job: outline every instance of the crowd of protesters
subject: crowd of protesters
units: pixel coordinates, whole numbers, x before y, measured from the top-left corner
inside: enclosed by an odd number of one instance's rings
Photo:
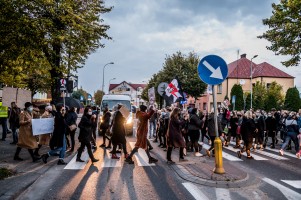
[[[177,107],[167,107],[159,110],[152,106],[148,108],[142,104],[136,114],[137,121],[137,140],[134,148],[130,154],[127,153],[125,127],[126,118],[119,109],[123,106],[119,104],[114,107],[112,115],[106,107],[102,116],[102,122],[99,126],[99,137],[102,133],[103,143],[99,146],[104,148],[109,149],[113,146],[111,159],[117,159],[121,158],[116,153],[123,151],[126,163],[134,164],[132,158],[139,148],[144,149],[149,159],[149,163],[155,163],[159,161],[150,155],[150,150],[153,149],[149,140],[153,138],[153,142],[158,142],[160,147],[166,152],[166,159],[168,164],[173,164],[174,162],[171,157],[172,152],[174,148],[179,148],[179,161],[185,161],[184,156],[189,152],[193,152],[193,155],[197,157],[204,156],[201,154],[202,146],[206,141],[211,147],[205,151],[207,156],[214,156],[214,142],[216,135],[214,110],[201,112],[196,108],[181,109]],[[68,108],[60,104],[55,106],[50,104],[45,107],[45,111],[42,115],[38,107],[29,102],[25,103],[23,110],[19,109],[16,104],[12,102],[8,120],[13,135],[11,144],[17,145],[14,160],[20,161],[24,160],[19,155],[22,148],[27,149],[34,163],[40,159],[45,163],[50,156],[59,156],[58,165],[65,165],[64,157],[67,150],[73,152],[75,148],[75,133],[77,128],[80,128],[78,140],[81,143],[77,153],[77,162],[84,162],[80,157],[85,148],[86,148],[92,162],[97,162],[92,150],[96,150],[96,135],[98,123],[98,113],[96,107],[86,106],[81,120],[77,126],[77,115],[75,107]],[[264,150],[268,144],[272,149],[276,148],[276,144],[282,143],[278,154],[283,155],[285,150],[292,150],[293,145],[296,155],[299,159],[301,155],[301,136],[300,132],[301,120],[301,113],[284,111],[280,112],[273,109],[267,112],[262,110],[234,111],[230,111],[226,108],[219,108],[217,112],[218,135],[222,141],[223,146],[228,147],[233,139],[237,150],[237,156],[240,157],[243,152],[247,152],[247,158],[252,160],[251,151]],[[38,118],[54,118],[54,132],[48,133],[37,136],[32,135],[32,120]],[[42,145],[51,147],[47,153],[40,156],[39,151]],[[3,131],[2,140],[7,136]],[[106,139],[110,143],[107,145]]]

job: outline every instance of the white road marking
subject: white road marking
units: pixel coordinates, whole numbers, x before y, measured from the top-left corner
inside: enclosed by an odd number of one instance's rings
[[[256,200],[261,200],[262,199],[256,191],[251,192],[253,193],[253,197],[252,198]]]
[[[209,200],[209,199],[198,187],[193,184],[189,182],[185,182],[187,183],[182,183],[183,185],[196,200]]]
[[[216,193],[216,199],[219,200],[231,200],[231,198],[229,190],[224,188],[217,188],[215,189]]]
[[[298,193],[278,183],[268,178],[263,178],[262,180],[275,187],[289,200],[300,200],[301,198],[301,194]]]
[[[238,158],[238,157],[233,156],[223,151],[222,153],[222,157],[223,157],[228,160],[233,161],[243,161],[243,160]],[[201,145],[207,150],[211,147],[210,146],[206,144]],[[199,144],[201,144],[200,141]]]
[[[284,151],[284,155],[287,156],[292,157],[298,159],[296,156],[297,155],[292,154],[288,152]],[[271,149],[270,147],[266,147],[267,150],[275,152],[279,154],[279,148],[278,150],[276,149]],[[301,157],[300,158],[301,160]]]
[[[252,152],[251,156],[255,159],[253,160],[269,160],[267,159],[262,157],[254,154]],[[235,149],[231,146],[226,147],[224,146],[223,148],[227,149],[236,153],[241,149]],[[247,153],[245,152],[241,155],[246,156],[248,155],[244,155]]]
[[[256,151],[252,151],[252,153],[255,153],[267,156],[273,158],[277,160],[289,160],[289,159],[282,156],[276,155],[265,151],[257,150]],[[236,145],[236,143],[234,142],[230,142],[230,144]]]
[[[76,162],[77,154],[73,157],[71,161],[66,165],[64,169],[77,170],[79,170],[84,169],[89,160],[89,156],[87,150],[86,148],[85,150],[82,154],[80,158],[86,162]]]
[[[110,153],[109,154],[110,150],[105,150],[104,158],[102,163],[101,166],[101,167],[105,168],[103,167],[121,167],[121,158],[119,159],[112,159]],[[120,158],[120,155],[116,155],[119,156]]]
[[[153,163],[151,164],[150,165],[148,161],[149,161],[148,157],[145,151],[146,150],[144,150],[140,148],[139,148],[138,152],[133,155],[135,156],[138,166],[157,166]],[[133,150],[135,146],[135,142],[129,142],[130,145]]]
[[[290,185],[295,188],[300,189],[301,189],[301,180],[280,180],[282,181],[289,185]]]

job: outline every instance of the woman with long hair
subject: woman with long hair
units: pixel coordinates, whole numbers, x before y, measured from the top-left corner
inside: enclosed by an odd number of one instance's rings
[[[174,164],[174,163],[171,158],[171,155],[173,147],[180,148],[179,155],[179,159],[180,161],[184,161],[184,155],[183,150],[185,146],[185,142],[183,138],[181,130],[183,125],[185,124],[185,121],[180,119],[181,110],[178,108],[174,108],[170,115],[170,121],[169,119],[168,129],[166,134],[167,142],[167,163],[170,164]]]
[[[71,140],[71,147],[70,152],[72,152],[74,151],[75,143],[75,134],[77,127],[77,123],[76,123],[78,116],[76,112],[77,107],[71,107],[68,113],[67,114],[66,118],[66,122],[68,126],[67,131],[67,135],[69,135]]]

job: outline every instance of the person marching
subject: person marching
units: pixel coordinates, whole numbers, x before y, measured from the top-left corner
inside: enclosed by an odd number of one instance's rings
[[[103,142],[101,146],[100,144],[100,147],[106,147],[106,133],[110,126],[110,122],[111,114],[109,111],[108,107],[105,107],[104,111],[104,115],[102,117],[102,121],[100,127],[102,134],[103,138]]]
[[[180,120],[180,112],[181,112],[179,108],[174,108],[170,115],[170,118],[167,133],[166,132],[167,144],[168,148],[167,149],[167,164],[173,164],[176,162],[172,161],[171,156],[173,147],[180,148],[179,155],[179,161],[185,161],[184,157],[184,153],[183,151],[186,145],[181,132],[182,126],[183,125],[185,124],[185,120]]]
[[[148,147],[147,132],[148,134],[148,120],[151,118],[155,111],[154,111],[152,105],[150,108],[149,112],[146,112],[147,108],[145,105],[140,105],[140,111],[137,112],[136,117],[138,118],[139,122],[137,132],[137,140],[135,146],[135,147],[130,154],[126,159],[125,161],[129,163],[130,164],[134,164],[134,162],[132,159],[132,157],[138,150],[140,148],[144,149],[149,159],[149,163],[156,163],[158,160],[150,156],[149,150]]]
[[[211,147],[207,150],[206,151],[207,156],[210,157],[211,155],[211,150],[212,152],[212,156],[214,156],[215,155],[214,150],[214,141],[216,136],[215,127],[215,122],[214,111],[212,108],[212,110],[208,117],[208,134],[210,138],[211,143]],[[223,131],[221,123],[217,118],[218,127],[218,131],[219,135],[221,135]]]
[[[93,132],[93,121],[96,117],[96,115],[92,115],[92,110],[90,107],[86,107],[84,111],[84,113],[78,126],[80,129],[79,137],[78,138],[81,143],[81,145],[78,150],[76,162],[84,162],[81,158],[82,153],[85,147],[87,147],[87,150],[90,158],[92,162],[96,162],[99,161],[99,160],[95,158],[92,151],[91,140]]]
[[[19,116],[21,112],[19,107],[18,109],[18,107],[15,102],[11,102],[11,110],[10,114],[9,119],[10,126],[13,134],[13,142],[9,143],[12,144],[17,144],[18,140],[18,136],[17,129],[19,129],[20,126],[19,121],[20,121]]]
[[[77,123],[76,123],[78,116],[76,112],[77,108],[75,107],[71,107],[66,117],[66,122],[68,126],[67,131],[68,135],[70,135],[71,143],[71,147],[70,152],[72,152],[74,151],[75,143],[75,133],[77,129]]]
[[[191,142],[194,147],[195,151],[195,156],[199,157],[203,155],[200,153],[199,152],[199,147],[198,143],[200,136],[200,129],[201,129],[204,122],[205,121],[201,120],[200,119],[197,115],[197,108],[193,108],[189,116],[188,130],[188,134],[190,138]]]
[[[34,154],[33,150],[37,148],[38,146],[37,140],[35,136],[33,136],[32,131],[33,107],[31,103],[30,102],[26,102],[24,111],[20,113],[20,120],[19,125],[20,123],[19,136],[17,146],[18,146],[16,152],[14,156],[14,160],[22,161],[23,159],[19,157],[19,154],[22,148],[28,149],[28,151],[30,154],[32,158],[33,162],[35,162],[41,158],[39,158],[34,156]]]
[[[67,164],[64,160],[66,148],[66,139],[65,135],[66,133],[67,125],[65,121],[65,117],[66,111],[65,107],[61,105],[57,105],[56,107],[55,118],[54,129],[52,137],[51,137],[49,145],[51,149],[52,150],[47,153],[42,155],[42,159],[45,164],[47,163],[47,160],[49,156],[57,156],[58,151],[59,153],[59,159],[57,163],[57,165],[65,165]]]

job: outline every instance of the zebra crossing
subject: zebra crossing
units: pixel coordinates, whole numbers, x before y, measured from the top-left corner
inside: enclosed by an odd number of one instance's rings
[[[261,194],[268,195],[258,189],[254,189],[248,190],[249,189],[241,190],[222,188],[211,188],[204,186],[199,185],[189,182],[181,183],[185,189],[189,192],[194,199],[199,200],[207,200],[212,199],[223,200],[240,199],[243,197],[246,199],[254,199],[256,200],[263,199]],[[277,189],[286,199],[291,200],[301,200],[301,194],[291,189],[291,187],[299,189],[297,185],[301,182],[300,180],[282,181],[286,184],[284,186],[280,181],[276,181],[266,177],[263,177],[261,183],[263,187],[271,186]]]
[[[251,155],[253,156],[254,160],[261,161],[266,161],[270,159],[281,160],[285,161],[293,158],[296,159],[298,159],[295,155],[288,152],[285,152],[284,156],[280,156],[279,154],[279,150],[269,148],[268,146],[264,151],[259,150],[253,151],[251,151]],[[227,147],[224,146],[223,148],[222,155],[224,159],[231,161],[242,161],[244,160],[237,157],[237,152],[240,150],[233,147],[236,145],[235,142],[231,141],[229,146]],[[202,145],[204,149],[208,150],[211,147],[207,144],[203,144],[200,142],[199,141],[199,145]],[[242,157],[247,157],[246,152],[244,152],[243,154],[242,152]],[[235,156],[231,155],[228,151],[236,153],[235,154]]]

